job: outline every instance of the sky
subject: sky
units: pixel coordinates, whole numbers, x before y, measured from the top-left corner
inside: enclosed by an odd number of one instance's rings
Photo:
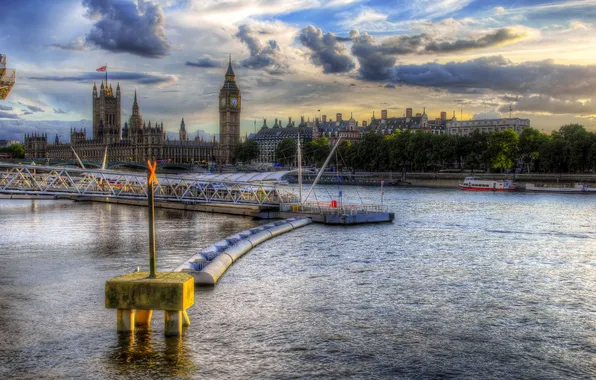
[[[404,115],[407,106],[434,119],[443,111],[460,119],[507,116],[529,118],[534,128],[550,131],[568,123],[578,123],[596,131],[596,25],[596,0],[391,0],[152,0],[4,0],[0,20],[0,54],[8,55],[8,67],[17,70],[17,83],[6,101],[0,102],[0,122],[15,121],[22,129],[11,129],[11,137],[0,127],[0,138],[14,138],[16,132],[31,131],[35,121],[72,122],[91,119],[92,85],[106,77],[95,69],[107,64],[109,82],[121,84],[123,123],[129,118],[136,89],[144,120],[163,121],[167,131],[176,132],[183,117],[188,131],[217,132],[219,118],[217,100],[230,54],[242,96],[241,135],[259,129],[265,117],[270,127],[277,117],[287,124],[288,117],[313,119],[323,114],[334,120],[336,112],[360,121],[380,116],[381,109],[387,109],[389,117]]]

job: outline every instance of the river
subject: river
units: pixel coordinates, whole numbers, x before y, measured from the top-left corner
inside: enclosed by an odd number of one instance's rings
[[[163,312],[154,312],[151,331],[139,331],[132,337],[118,335],[115,330],[116,311],[103,308],[105,279],[148,266],[147,213],[143,207],[67,201],[0,200],[0,378],[97,378],[288,379],[292,378],[353,379],[424,379],[471,378],[500,379],[593,378],[596,374],[596,196],[511,193],[479,193],[445,189],[387,188],[383,200],[397,216],[393,224],[340,227],[310,225],[261,244],[232,266],[215,288],[196,289],[194,306],[188,310],[192,324],[181,339],[163,337]],[[264,222],[242,217],[159,209],[156,213],[158,271],[169,271],[205,246],[228,235]],[[380,200],[379,188],[355,188],[363,202]],[[336,187],[320,187],[319,199],[336,193]]]

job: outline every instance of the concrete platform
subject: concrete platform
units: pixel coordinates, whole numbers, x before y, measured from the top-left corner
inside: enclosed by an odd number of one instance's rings
[[[136,326],[149,326],[153,310],[165,310],[165,335],[181,335],[182,327],[190,324],[186,312],[188,308],[194,304],[194,278],[186,273],[172,272],[156,273],[156,278],[149,278],[149,272],[136,272],[115,277],[106,281],[105,290],[105,307],[117,309],[117,331],[122,332],[132,332]]]

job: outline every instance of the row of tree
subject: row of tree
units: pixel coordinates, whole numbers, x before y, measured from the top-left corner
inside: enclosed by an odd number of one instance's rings
[[[474,170],[483,169],[497,171],[520,168],[525,172],[583,172],[596,169],[596,134],[577,124],[564,125],[549,135],[532,128],[524,129],[520,135],[512,130],[487,134],[476,131],[469,136],[457,136],[405,131],[397,131],[390,135],[384,136],[371,132],[364,134],[360,141],[342,141],[330,165],[356,170],[375,171],[398,171],[404,167],[409,171],[436,171],[449,168]],[[305,144],[302,151],[303,161],[306,165],[320,166],[329,154],[332,148],[326,138],[319,138]],[[277,162],[286,165],[296,165],[296,141],[290,138],[281,141],[277,146],[275,153]],[[258,158],[258,146],[254,140],[248,140],[240,146],[237,152],[237,159],[246,162]]]
[[[7,147],[1,147],[0,149],[0,153],[6,153],[10,154],[12,158],[24,158],[24,148],[22,144],[18,143],[19,144],[14,144]]]

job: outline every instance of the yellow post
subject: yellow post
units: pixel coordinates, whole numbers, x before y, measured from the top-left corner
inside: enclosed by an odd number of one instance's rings
[[[146,328],[150,327],[150,324],[152,316],[153,310],[141,310],[137,309],[136,311],[135,324],[137,327],[141,327]]]
[[[182,315],[182,311],[173,311],[167,310],[164,312],[165,316],[165,322],[164,326],[165,330],[165,336],[178,336],[182,334],[183,319]]]

